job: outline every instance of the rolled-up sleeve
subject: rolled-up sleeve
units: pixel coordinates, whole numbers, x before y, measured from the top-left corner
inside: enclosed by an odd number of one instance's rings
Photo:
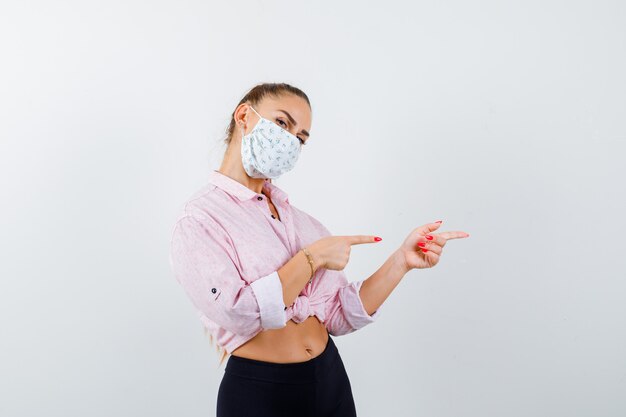
[[[325,325],[331,335],[338,336],[354,332],[375,321],[379,316],[381,312],[381,306],[370,315],[365,309],[359,294],[362,285],[364,280],[348,282],[344,271],[327,271],[332,273],[333,277],[325,277],[325,279],[330,279],[336,283],[337,287],[325,304],[326,316]]]
[[[175,277],[196,308],[208,318],[223,328],[235,334],[244,335],[255,334],[264,329],[278,329],[286,326],[286,316],[282,286],[277,271],[273,271],[248,283],[243,279],[234,261],[236,254],[226,234],[217,223],[209,218],[198,219],[190,214],[179,218],[174,227],[171,238],[169,261]]]

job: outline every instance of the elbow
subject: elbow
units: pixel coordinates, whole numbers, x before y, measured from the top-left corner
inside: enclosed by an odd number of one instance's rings
[[[276,311],[271,314],[246,309],[240,310],[236,308],[224,310],[218,313],[219,321],[215,320],[220,326],[233,333],[240,335],[254,335],[264,330],[273,329],[280,329],[286,327],[286,315],[284,310]],[[215,315],[215,311],[211,312]]]
[[[247,312],[238,312],[237,310],[219,311],[212,310],[210,311],[205,311],[204,314],[225,330],[237,335],[247,336],[256,334],[263,330],[259,317]]]
[[[362,282],[353,282],[338,290],[334,297],[329,303],[329,307],[327,311],[327,320],[326,327],[331,335],[343,335],[352,333],[376,321],[381,312],[380,307],[370,315],[365,309],[359,296],[359,291]]]
[[[339,308],[334,310],[332,314],[325,320],[325,325],[329,333],[333,336],[339,336],[348,334],[353,332],[357,330],[346,319],[341,308]]]
[[[352,333],[376,321],[380,313],[380,308],[371,315],[370,315],[362,308],[355,311],[354,309],[347,309],[342,305],[340,305],[334,309],[326,321],[326,327],[331,335],[338,336]]]

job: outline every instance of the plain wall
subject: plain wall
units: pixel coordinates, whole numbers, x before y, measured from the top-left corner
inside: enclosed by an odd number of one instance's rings
[[[379,244],[354,246],[346,272],[351,281],[370,276],[415,227],[442,218],[441,230],[463,230],[471,237],[448,242],[436,268],[410,271],[386,301],[378,321],[350,335],[334,337],[350,376],[359,416],[431,417],[626,416],[626,260],[622,238],[625,231],[626,4],[620,1],[334,2],[248,1],[117,1],[3,1],[0,5],[0,248],[2,253],[0,299],[0,416],[212,416],[223,369],[190,303],[170,273],[167,256],[171,227],[181,204],[206,181],[210,170],[219,167],[223,152],[222,139],[232,111],[245,92],[258,82],[288,82],[306,91],[313,104],[311,138],[295,169],[274,182],[289,194],[291,203],[316,217],[335,234],[375,234],[384,238]]]

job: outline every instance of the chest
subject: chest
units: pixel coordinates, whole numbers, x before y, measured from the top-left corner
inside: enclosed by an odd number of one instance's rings
[[[273,204],[268,201],[261,204],[244,207],[240,206],[233,209],[230,215],[239,221],[229,223],[228,232],[234,254],[234,260],[242,278],[249,283],[280,268],[295,255],[299,250],[323,237],[323,232],[312,222],[308,216],[288,204]]]

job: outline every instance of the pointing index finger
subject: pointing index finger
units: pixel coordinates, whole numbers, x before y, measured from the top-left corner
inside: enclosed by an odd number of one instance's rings
[[[442,232],[438,234],[439,236],[443,237],[447,240],[453,239],[464,238],[469,237],[469,234],[465,232],[461,231],[449,231],[445,232]]]
[[[376,236],[368,235],[353,235],[349,236],[344,236],[348,241],[349,244],[353,245],[360,244],[373,243],[377,242],[376,238],[378,238]]]

